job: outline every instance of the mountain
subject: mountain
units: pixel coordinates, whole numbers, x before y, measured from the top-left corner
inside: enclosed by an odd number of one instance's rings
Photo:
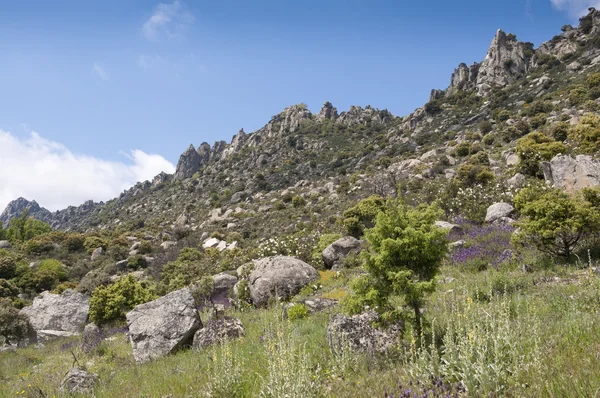
[[[514,138],[505,142],[500,139],[518,121],[531,122],[526,110],[534,101],[547,101],[552,109],[544,113],[548,126],[566,118],[576,124],[583,111],[582,104],[575,104],[566,92],[585,82],[587,76],[600,69],[600,12],[590,8],[590,13],[582,18],[578,27],[564,25],[560,34],[536,48],[530,43],[520,42],[515,35],[498,30],[483,60],[470,66],[461,63],[451,75],[449,86],[443,90],[433,89],[429,102],[406,117],[396,117],[386,110],[355,106],[341,113],[327,101],[315,115],[303,104],[287,107],[256,132],[246,133],[242,128],[229,143],[220,140],[211,146],[205,142],[196,147],[192,144],[181,155],[174,175],[160,174],[151,181],[141,182],[106,203],[89,202],[52,213],[22,198],[10,203],[0,217],[4,224],[29,206],[31,215],[50,224],[56,229],[84,231],[142,224],[157,229],[169,229],[182,214],[194,214],[190,227],[199,228],[213,211],[233,210],[241,203],[267,203],[275,194],[300,184],[318,193],[331,183],[337,189],[352,178],[354,187],[372,186],[383,172],[412,180],[453,179],[464,160],[455,154],[457,146],[464,142],[482,145],[478,124],[487,121],[496,137],[496,144],[489,148],[490,169],[498,178],[509,178],[510,165],[505,161],[514,151]],[[507,114],[507,118],[497,118],[500,110]]]

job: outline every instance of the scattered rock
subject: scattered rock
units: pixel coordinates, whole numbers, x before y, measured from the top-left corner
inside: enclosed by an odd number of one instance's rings
[[[6,240],[0,240],[0,249],[11,249],[12,247],[12,245]]]
[[[240,320],[232,317],[221,317],[219,318],[211,319],[206,325],[205,327],[197,331],[194,337],[193,344],[194,349],[198,350],[198,349],[223,342],[227,340],[231,340],[243,337],[245,336],[245,328]]]
[[[102,247],[98,247],[92,252],[91,257],[91,261],[94,261],[101,257],[104,253],[104,249]]]
[[[434,226],[447,230],[448,236],[460,236],[464,234],[464,232],[463,228],[458,225],[444,221],[436,221]]]
[[[513,206],[507,203],[501,202],[489,206],[486,213],[485,222],[492,223],[504,217],[508,217],[513,214],[515,210]]]
[[[24,308],[19,312],[27,315],[35,331],[45,330],[60,331],[79,333],[87,322],[89,310],[89,297],[72,289],[67,289],[61,295],[51,293],[47,291],[35,298],[32,305]]]
[[[210,248],[217,247],[221,241],[219,239],[215,238],[208,238],[203,244],[203,248]]]
[[[313,313],[326,311],[334,307],[338,304],[338,301],[333,299],[319,298],[314,298],[312,299],[308,299],[302,300],[296,303],[290,303],[284,306],[283,309],[282,314],[284,318],[287,318],[288,310],[290,308],[297,305],[305,305],[307,308],[309,313]]]
[[[173,241],[164,241],[160,246],[160,248],[164,251],[168,251],[173,248],[177,246],[177,242]]]
[[[194,333],[203,326],[202,325],[192,293],[187,287],[170,293],[156,300],[136,306],[132,311],[126,314],[129,330],[129,337],[136,361],[142,362],[164,356],[182,347],[192,345]]]
[[[357,239],[350,236],[346,236],[337,240],[327,247],[322,253],[322,258],[326,268],[336,270],[343,267],[343,260],[351,254],[358,254],[361,250],[361,242]]]
[[[507,180],[507,184],[512,187],[522,187],[525,182],[526,177],[522,174],[517,172],[514,176]]]
[[[224,272],[213,276],[213,298],[220,297],[228,297],[230,292],[238,281],[238,278],[230,274]]]
[[[54,330],[37,330],[36,335],[38,342],[49,341],[54,340],[58,338],[62,338],[71,337],[77,335],[77,333],[64,331]]]
[[[383,329],[376,328],[372,325],[380,319],[378,314],[372,310],[356,316],[349,316],[341,314],[336,314],[329,323],[327,330],[327,337],[330,347],[334,350],[339,350],[347,344],[352,351],[358,352],[358,351],[370,353],[385,353],[398,345],[398,340],[403,329],[403,324],[399,323]]]
[[[98,375],[90,373],[78,368],[71,368],[61,383],[60,391],[64,393],[74,394],[94,395],[94,388],[99,379]]]
[[[281,299],[285,300],[298,293],[306,285],[318,279],[319,275],[316,269],[310,265],[296,258],[284,256],[276,256],[259,259],[254,261],[254,267],[248,278],[251,299],[255,305],[260,306],[266,305],[270,298],[277,296]]]

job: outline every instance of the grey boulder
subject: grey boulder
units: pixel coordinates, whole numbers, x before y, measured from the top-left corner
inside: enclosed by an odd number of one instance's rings
[[[404,326],[400,323],[389,326],[384,329],[374,328],[373,323],[380,320],[379,315],[372,310],[361,314],[353,316],[348,316],[341,314],[336,314],[331,320],[327,329],[327,339],[331,349],[335,352],[348,348],[354,352],[379,353],[385,353],[397,346]]]
[[[193,346],[195,350],[208,346],[225,342],[227,340],[237,339],[245,336],[245,328],[240,320],[232,317],[218,317],[210,320],[205,326],[205,327],[197,331],[194,337]]]
[[[5,240],[0,240],[0,249],[11,249],[12,247],[12,246],[9,241]]]
[[[503,202],[499,202],[489,206],[486,213],[485,222],[492,223],[499,220],[509,218],[513,214],[515,210],[513,206],[507,203]]]
[[[191,345],[194,334],[202,325],[192,293],[187,287],[170,293],[156,300],[136,306],[133,310],[126,314],[129,330],[128,335],[133,349],[135,361],[144,362],[167,355],[182,347]]]
[[[78,368],[71,368],[61,383],[60,391],[64,393],[73,394],[93,395],[95,386],[99,379],[98,375],[90,373]]]
[[[319,275],[316,269],[310,265],[296,258],[285,256],[275,256],[260,259],[254,261],[254,267],[248,278],[248,282],[251,298],[253,303],[258,306],[264,306],[272,298],[277,296],[281,299],[286,300],[297,293],[305,286],[318,279]]]
[[[575,193],[583,188],[600,186],[600,161],[593,160],[592,156],[586,155],[579,155],[574,158],[569,155],[557,155],[549,162],[542,162],[541,164],[545,179],[556,188],[561,188],[570,193]]]
[[[358,254],[361,250],[361,242],[357,239],[351,236],[347,236],[339,239],[334,242],[325,249],[322,254],[322,259],[327,269],[340,269],[343,265],[343,260],[351,254]]]
[[[46,330],[59,331],[76,333],[81,332],[87,322],[89,311],[89,297],[72,289],[67,289],[61,295],[51,293],[47,291],[35,298],[32,305],[23,308],[20,312],[28,317],[35,331]]]

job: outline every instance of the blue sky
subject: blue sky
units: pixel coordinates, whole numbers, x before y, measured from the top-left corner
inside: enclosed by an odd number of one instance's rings
[[[172,173],[172,166],[188,145],[230,138],[242,127],[247,132],[256,130],[288,105],[305,102],[314,113],[328,99],[341,111],[356,105],[386,108],[396,115],[406,115],[427,101],[430,89],[447,87],[453,69],[461,62],[481,61],[498,27],[517,35],[520,40],[540,43],[559,33],[563,23],[575,23],[587,6],[600,4],[600,0],[507,0],[499,2],[477,0],[449,1],[336,0],[266,0],[176,1],[107,0],[100,2],[75,0],[53,1],[1,0],[0,5],[0,129],[27,152],[27,148],[49,145],[46,152],[60,160],[62,155],[147,169],[119,182],[119,189],[162,168]],[[35,190],[20,187],[0,192],[0,208],[10,195],[35,195]],[[82,199],[66,197],[53,200],[51,208]],[[159,154],[143,165],[136,154]],[[5,154],[0,167],[13,169]],[[6,175],[0,174],[0,185],[6,185]],[[105,198],[90,191],[94,199]]]

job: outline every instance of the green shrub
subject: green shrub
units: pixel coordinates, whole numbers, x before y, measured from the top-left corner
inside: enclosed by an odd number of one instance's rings
[[[17,266],[16,262],[13,257],[7,256],[0,256],[0,278],[9,279],[14,278]]]
[[[144,268],[147,266],[147,262],[144,256],[139,254],[135,255],[128,258],[128,267],[132,269],[136,270],[140,268]]]
[[[521,136],[528,134],[531,130],[531,126],[530,125],[527,121],[523,120],[518,120],[514,125],[515,128]]]
[[[588,98],[588,94],[587,90],[583,87],[579,86],[581,87],[576,87],[570,90],[569,95],[569,100],[571,104],[571,105],[576,106],[583,104]]]
[[[24,246],[24,250],[26,254],[33,255],[40,255],[49,253],[54,250],[54,243],[50,240],[42,236],[40,236],[27,241]]]
[[[0,336],[4,337],[5,341],[12,344],[18,343],[28,337],[33,331],[33,329],[30,324],[26,315],[20,313],[12,304],[11,300],[4,298],[0,298]]]
[[[486,120],[479,123],[479,131],[484,135],[492,131],[493,127],[492,123],[490,121]]]
[[[596,207],[585,199],[592,197],[588,191],[573,198],[560,189],[523,188],[515,197],[515,207],[521,213],[521,218],[518,223],[519,232],[514,235],[513,242],[518,246],[522,243],[534,244],[539,250],[552,256],[569,257],[581,241],[582,235],[588,233],[592,234],[600,231],[600,209]]]
[[[100,247],[102,247],[105,251],[108,247],[108,242],[105,240],[99,237],[95,236],[90,236],[85,239],[84,243],[84,247],[86,251],[90,254],[96,249]]]
[[[29,240],[37,236],[51,232],[52,228],[47,224],[28,216],[30,211],[24,210],[20,217],[14,218],[11,219],[6,234],[7,239],[13,243],[24,242]]]
[[[470,144],[467,142],[463,142],[457,145],[455,150],[456,156],[463,157],[468,156],[470,152]]]
[[[41,261],[39,265],[38,271],[49,271],[56,275],[57,279],[60,281],[65,281],[68,277],[68,272],[60,261],[53,259],[46,259]]]
[[[537,129],[545,125],[547,120],[547,115],[544,113],[540,113],[530,118],[530,124],[533,129]]]
[[[308,311],[309,311],[307,306],[303,304],[297,304],[290,306],[287,310],[287,315],[289,320],[292,321],[305,318],[308,316]]]
[[[495,138],[493,134],[488,134],[484,136],[482,140],[484,144],[490,146],[494,144]]]
[[[277,200],[273,205],[275,210],[284,210],[286,207],[285,203],[282,201],[281,200]]]
[[[401,307],[397,306],[391,299],[394,295],[402,297],[406,305],[413,311],[417,337],[421,335],[421,314],[420,310],[424,303],[425,297],[435,289],[434,279],[448,250],[445,231],[435,226],[434,223],[441,215],[439,208],[422,206],[418,208],[410,208],[400,201],[389,201],[382,212],[377,214],[375,226],[367,231],[366,238],[370,246],[370,251],[364,251],[365,267],[368,274],[357,279],[351,285],[353,293],[344,300],[344,306],[350,313],[359,313],[364,311],[366,305],[377,310],[386,322],[402,317]]]
[[[138,252],[141,254],[147,254],[152,253],[152,247],[151,243],[145,240],[142,240],[138,249]]]
[[[510,119],[511,115],[510,112],[504,109],[498,109],[494,111],[494,119],[498,122],[503,122],[509,119]]]
[[[63,243],[69,252],[77,252],[83,250],[84,248],[85,237],[83,235],[79,234],[69,234],[66,238]]]
[[[587,86],[591,88],[598,87],[600,86],[600,73],[596,73],[589,75],[586,81]]]
[[[7,298],[16,297],[19,293],[19,288],[13,283],[12,282],[5,279],[0,278],[0,298]]]
[[[155,299],[154,294],[140,283],[131,275],[128,275],[119,279],[112,285],[100,287],[93,291],[90,300],[90,309],[89,314],[92,321],[98,325],[116,321],[121,321],[125,319],[125,314],[137,305],[145,303]]]
[[[355,206],[343,212],[345,226],[349,235],[359,238],[363,235],[365,229],[373,226],[375,218],[379,212],[383,209],[385,204],[383,198],[378,195],[373,195],[364,199],[363,199]]]
[[[577,125],[570,128],[568,135],[569,138],[578,144],[581,151],[585,153],[596,153],[600,147],[600,116],[594,115],[585,115]]]
[[[557,124],[553,126],[550,132],[552,136],[556,141],[560,141],[561,142],[567,139],[570,126],[569,123],[565,122],[558,122]]]
[[[306,205],[306,200],[302,197],[297,195],[293,197],[292,202],[293,207],[296,208],[302,207]]]
[[[543,176],[540,164],[541,161],[549,161],[556,155],[562,153],[566,153],[566,148],[564,144],[557,142],[541,133],[537,132],[533,132],[517,141],[516,148],[520,160],[519,167],[522,174],[538,177]]]

